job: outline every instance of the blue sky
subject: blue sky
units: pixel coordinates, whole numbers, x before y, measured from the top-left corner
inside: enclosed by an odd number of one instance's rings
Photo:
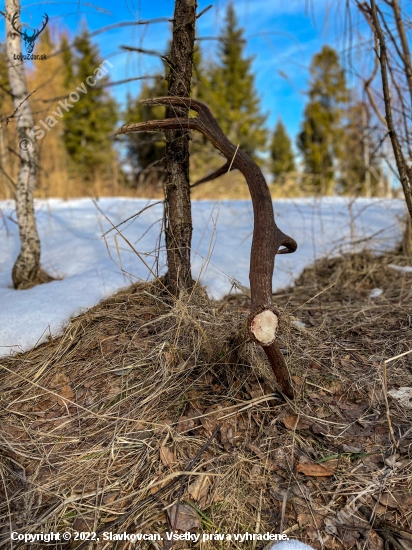
[[[248,39],[246,53],[254,56],[253,69],[256,76],[256,87],[261,98],[262,111],[268,113],[267,126],[272,129],[280,115],[294,141],[298,132],[303,113],[310,62],[313,54],[319,51],[326,42],[340,51],[345,48],[348,36],[344,29],[345,17],[344,0],[235,0],[234,4],[240,25],[245,28],[245,34]],[[45,12],[50,16],[49,25],[64,28],[73,36],[85,22],[92,31],[117,22],[144,20],[173,16],[174,0],[92,0],[86,2],[66,1],[22,2],[22,20],[29,23],[31,16],[33,28],[39,25]],[[119,47],[123,45],[141,46],[146,49],[163,52],[171,34],[171,24],[166,22],[140,26],[119,28],[96,36],[94,40],[99,46],[102,58],[108,58],[114,66],[109,72],[114,81],[155,73],[160,64],[155,57],[141,54],[122,52]],[[198,20],[197,37],[216,37],[222,24],[228,0],[215,0],[212,8]],[[123,105],[127,93],[138,94],[139,84],[135,82],[110,88],[119,103]],[[205,56],[212,55],[216,45],[215,41],[201,41]],[[198,13],[214,0],[198,0]],[[1,31],[0,38],[4,38],[4,26]]]

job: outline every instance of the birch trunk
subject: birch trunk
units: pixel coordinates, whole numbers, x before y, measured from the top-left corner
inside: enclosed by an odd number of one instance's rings
[[[17,59],[22,53],[20,35],[15,32],[12,26],[13,15],[20,10],[20,0],[5,0],[6,26],[6,50],[7,64],[10,88],[13,98],[14,110],[18,109],[15,115],[19,145],[20,166],[15,193],[16,211],[19,228],[21,247],[20,252],[12,270],[12,278],[15,289],[22,289],[52,280],[40,267],[40,241],[37,229],[34,210],[33,193],[35,185],[38,162],[37,147],[34,139],[30,132],[34,125],[29,101],[26,99],[29,94],[26,81],[24,62]],[[21,24],[18,19],[17,26]]]

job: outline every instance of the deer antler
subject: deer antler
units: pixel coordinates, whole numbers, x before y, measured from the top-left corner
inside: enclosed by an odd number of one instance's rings
[[[45,21],[43,21],[43,25],[41,29],[39,31],[35,31],[32,37],[34,39],[36,39],[39,35],[45,28],[48,22],[49,18],[47,14],[45,14],[43,19],[45,19]]]
[[[275,255],[295,252],[297,243],[290,237],[286,235],[276,226],[271,196],[265,179],[258,165],[243,151],[235,147],[225,135],[209,109],[205,104],[189,98],[171,97],[163,97],[142,101],[147,105],[161,105],[172,106],[187,113],[192,110],[198,113],[197,117],[161,119],[123,126],[116,134],[125,134],[144,131],[156,131],[170,129],[178,129],[197,130],[207,137],[218,150],[226,157],[227,161],[219,170],[207,177],[203,181],[213,179],[228,170],[231,162],[233,168],[241,171],[247,182],[252,200],[254,212],[254,229],[250,264],[251,312],[248,319],[248,333],[254,341],[262,346],[270,362],[276,377],[283,391],[289,398],[293,399],[293,392],[286,364],[275,339],[279,322],[278,315],[272,300],[272,280]]]
[[[25,34],[20,31],[21,27],[21,26],[18,28],[16,28],[16,19],[19,15],[19,14],[18,10],[14,15],[12,19],[12,26],[15,31],[22,36]]]

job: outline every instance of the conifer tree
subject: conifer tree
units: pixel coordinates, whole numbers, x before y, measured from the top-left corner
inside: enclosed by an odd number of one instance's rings
[[[59,122],[50,132],[46,130],[40,121],[46,121],[59,107],[59,100],[68,96],[72,90],[68,88],[66,79],[67,67],[63,55],[52,55],[58,48],[60,38],[57,34],[57,29],[47,26],[39,38],[36,48],[36,54],[47,56],[47,61],[41,60],[33,60],[34,70],[29,76],[29,83],[36,92],[33,96],[32,102],[34,109],[33,117],[35,125],[44,133],[43,137],[37,141],[39,160],[39,168],[37,186],[38,191],[41,197],[54,196],[60,196],[67,197],[67,187],[68,173],[67,169],[68,157],[63,138],[64,130],[64,119],[56,118]],[[47,64],[47,71],[45,71],[45,64]],[[65,41],[65,35],[61,41]]]
[[[302,131],[298,137],[298,146],[302,153],[305,166],[305,172],[311,175],[314,188],[318,193],[329,194],[333,189],[336,164],[342,158],[342,150],[341,146],[343,134],[342,121],[344,103],[347,101],[347,90],[344,70],[341,66],[337,52],[327,45],[322,48],[321,52],[315,55],[312,61],[310,72],[311,76],[309,86],[309,101],[306,107]]]
[[[380,150],[379,143],[370,126],[370,113],[367,104],[361,101],[358,101],[348,107],[346,114],[346,122],[344,128],[344,139],[342,145],[343,154],[339,169],[340,174],[339,183],[340,191],[345,194],[368,196],[377,196],[380,191],[379,186],[383,181],[383,177],[380,157],[376,152]]]
[[[70,55],[66,49],[66,58],[68,62],[67,83],[79,97],[64,117],[64,137],[65,145],[74,165],[87,181],[96,178],[98,174],[106,173],[112,168],[113,156],[112,143],[109,136],[114,130],[117,119],[117,112],[116,103],[104,87],[109,77],[103,75],[109,71],[106,67],[99,68],[101,61],[97,48],[91,44],[87,30],[83,30],[74,42],[75,53]],[[79,88],[86,87],[87,93],[82,92]]]
[[[9,169],[6,132],[5,131],[5,122],[1,117],[6,115],[7,111],[12,112],[12,107],[11,94],[7,76],[7,68],[6,49],[4,43],[0,43],[0,169],[0,180],[2,183],[0,193],[4,193],[5,198],[9,199],[12,195],[12,185],[9,179],[11,175]]]
[[[264,150],[267,139],[267,133],[263,126],[266,118],[260,111],[260,102],[254,86],[254,76],[251,70],[253,58],[244,56],[245,45],[244,30],[239,27],[232,0],[228,5],[222,33],[219,37],[218,56],[218,63],[211,66],[208,73],[208,94],[204,99],[209,103],[221,127],[229,139],[250,155],[255,156],[256,152]]]
[[[144,188],[145,192],[157,191],[164,180],[165,172],[163,160],[165,153],[165,143],[164,132],[146,132],[137,134],[128,134],[127,139],[128,158],[132,168],[133,180],[133,185],[140,189]],[[165,110],[163,106],[150,107],[141,104],[141,100],[167,95],[167,78],[169,66],[165,64],[164,73],[149,81],[145,81],[137,98],[128,94],[126,110],[124,114],[125,123],[135,123],[165,118]],[[200,47],[195,47],[193,61],[192,88],[192,95],[194,99],[201,99],[207,101],[208,80],[205,78]],[[195,164],[203,164],[202,159],[210,158],[210,151],[213,155],[215,150],[203,136],[194,136],[190,144],[190,153],[195,155]],[[171,43],[166,50],[170,52]],[[200,148],[198,144],[199,138],[201,142]]]
[[[162,160],[165,154],[165,139],[163,132],[146,132],[138,134],[130,134],[127,138],[127,148],[129,161],[132,167],[134,183],[137,187],[141,187],[143,184],[156,186],[157,183],[162,183],[164,176],[164,166]],[[126,111],[124,117],[127,123],[131,122],[136,123],[156,119],[162,119],[165,115],[165,108],[161,106],[153,107],[142,105],[141,100],[167,95],[167,85],[166,81],[160,77],[150,82],[145,82],[142,86],[139,96],[135,98],[128,94]]]
[[[271,167],[274,180],[277,181],[281,175],[294,170],[295,169],[294,156],[291,145],[291,141],[287,133],[284,125],[281,119],[279,118],[273,135],[270,149],[271,157]]]

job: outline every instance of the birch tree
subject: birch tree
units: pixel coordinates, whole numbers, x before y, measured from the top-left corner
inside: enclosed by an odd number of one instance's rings
[[[24,63],[21,59],[22,52],[20,36],[13,27],[12,21],[15,14],[20,12],[20,0],[5,0],[6,42],[6,49],[7,65],[10,88],[13,98],[19,146],[20,166],[15,191],[16,210],[21,246],[20,251],[12,271],[13,286],[17,289],[24,289],[44,282],[48,282],[52,279],[41,269],[40,262],[41,246],[35,218],[33,196],[33,192],[35,187],[38,164],[38,157],[36,143],[31,133],[34,124],[30,104],[28,99],[29,95],[26,79]],[[14,18],[15,27],[20,28],[20,15]]]

